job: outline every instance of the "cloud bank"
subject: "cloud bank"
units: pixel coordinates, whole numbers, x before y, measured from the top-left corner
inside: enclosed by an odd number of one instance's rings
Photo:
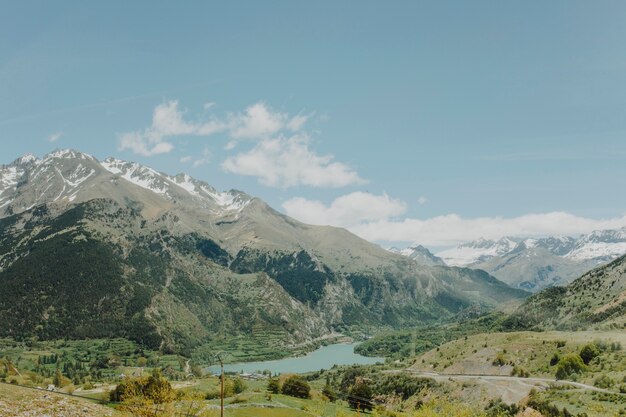
[[[365,239],[378,242],[396,242],[417,243],[427,246],[451,246],[480,238],[497,239],[503,236],[536,237],[555,235],[575,236],[596,230],[621,228],[626,226],[626,216],[609,219],[594,219],[578,216],[565,212],[555,212],[531,214],[508,218],[502,217],[490,217],[464,218],[456,214],[451,214],[424,219],[412,218],[397,218],[406,211],[406,206],[402,201],[393,199],[385,195],[375,195],[367,193],[353,193],[339,197],[328,205],[318,201],[297,197],[287,201],[281,205],[288,215],[306,223],[344,227]]]

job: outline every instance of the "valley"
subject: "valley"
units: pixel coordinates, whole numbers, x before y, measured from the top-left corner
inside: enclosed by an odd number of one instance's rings
[[[611,242],[620,247],[621,232],[593,234],[574,240],[480,242],[461,251],[466,266],[450,266],[423,247],[389,251],[338,228],[307,225],[281,214],[259,199],[238,191],[221,192],[184,174],[172,176],[135,163],[110,158],[103,161],[77,151],[64,150],[38,158],[24,157],[0,169],[4,212],[0,218],[0,377],[7,396],[17,400],[12,410],[29,402],[55,404],[58,393],[69,394],[61,407],[80,408],[81,404],[66,399],[88,398],[112,415],[217,415],[219,401],[218,356],[225,361],[227,374],[227,416],[267,415],[352,416],[365,412],[389,417],[464,416],[472,417],[571,416],[601,417],[626,412],[625,299],[626,259],[613,252],[602,263],[594,256],[586,265],[593,270],[562,281],[546,281],[528,288],[516,281],[504,282],[479,267],[504,262],[526,277],[533,274],[512,260],[533,258],[528,250],[550,251],[550,263],[564,254],[590,252],[580,242]],[[41,401],[42,391],[22,391],[23,387],[51,389]]]

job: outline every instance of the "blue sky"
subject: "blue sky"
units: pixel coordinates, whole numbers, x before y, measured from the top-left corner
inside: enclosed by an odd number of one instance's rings
[[[625,1],[540,1],[518,2],[487,1],[203,2],[78,2],[6,1],[0,19],[0,137],[4,164],[27,152],[41,156],[57,147],[78,149],[101,158],[112,156],[139,162],[169,173],[186,172],[221,189],[240,188],[303,221],[344,226],[369,239],[385,244],[423,243],[437,248],[481,236],[567,234],[625,225],[626,195],[622,192],[626,171],[626,7]]]

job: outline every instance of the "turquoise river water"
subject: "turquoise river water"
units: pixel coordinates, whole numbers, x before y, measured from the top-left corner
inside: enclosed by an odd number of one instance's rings
[[[329,369],[336,365],[367,364],[373,364],[379,362],[384,362],[384,358],[370,357],[366,357],[355,353],[354,349],[357,343],[341,343],[321,347],[305,356],[286,358],[278,360],[274,360],[253,362],[247,362],[228,364],[224,366],[225,372],[236,372],[253,373],[268,370],[274,373],[303,373],[315,371],[322,369]],[[211,373],[218,374],[220,367],[219,365],[208,367]]]

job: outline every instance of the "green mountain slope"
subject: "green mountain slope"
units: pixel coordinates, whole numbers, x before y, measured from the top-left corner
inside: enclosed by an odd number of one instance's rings
[[[527,299],[508,320],[509,325],[528,328],[536,327],[562,329],[581,329],[599,325],[607,327],[626,327],[626,255],[612,262],[590,271],[574,281],[566,287],[556,287],[547,289]]]
[[[480,272],[457,268],[420,266],[410,259],[389,252],[342,229],[306,225],[275,211],[262,201],[238,191],[219,193],[207,184],[182,174],[172,177],[137,164],[110,159],[101,163],[91,156],[72,151],[58,151],[40,160],[29,159],[0,169],[5,187],[0,193],[6,201],[0,223],[0,336],[52,338],[127,337],[156,348],[174,351],[187,350],[205,343],[235,337],[269,335],[287,344],[298,344],[337,330],[359,327],[384,326],[398,327],[447,320],[467,308],[477,305],[488,310],[499,304],[523,299],[527,294]]]

